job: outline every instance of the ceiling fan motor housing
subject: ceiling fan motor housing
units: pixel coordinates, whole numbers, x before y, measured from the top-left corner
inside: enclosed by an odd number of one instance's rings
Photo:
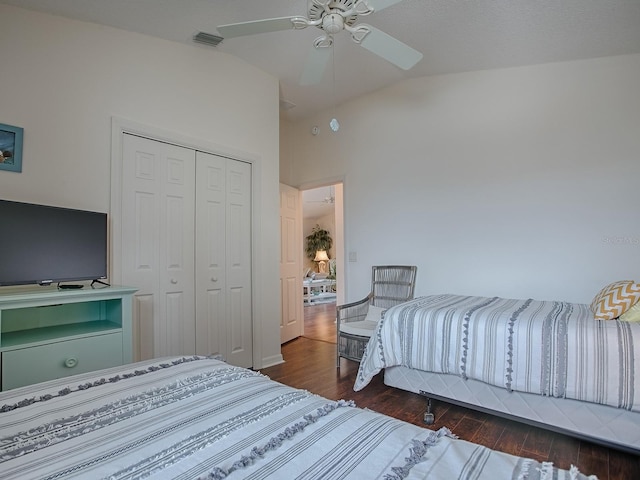
[[[357,1],[353,0],[330,0],[326,5],[326,7],[317,5],[313,2],[309,6],[308,16],[309,20],[314,21],[322,20],[322,23],[317,26],[329,34],[334,34],[339,32],[344,29],[344,25],[352,26],[357,20],[358,15],[354,13],[345,17],[344,13],[350,11]]]

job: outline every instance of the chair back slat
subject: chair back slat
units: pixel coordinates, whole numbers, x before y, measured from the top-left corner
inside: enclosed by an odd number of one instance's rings
[[[372,266],[372,294],[371,303],[376,306],[384,308],[388,308],[414,298],[415,280],[417,270],[417,266],[395,266]]]

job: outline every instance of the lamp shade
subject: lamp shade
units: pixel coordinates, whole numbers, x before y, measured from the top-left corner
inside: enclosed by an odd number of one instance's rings
[[[329,261],[329,259],[326,251],[324,250],[317,250],[316,253],[314,260],[314,261],[318,262],[323,261]]]

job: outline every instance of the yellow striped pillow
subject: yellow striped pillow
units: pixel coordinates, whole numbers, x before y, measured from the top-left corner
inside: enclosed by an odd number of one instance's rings
[[[596,295],[591,304],[591,309],[594,314],[594,318],[598,320],[609,320],[614,319],[622,315],[640,300],[640,285],[631,280],[615,282],[606,286]]]

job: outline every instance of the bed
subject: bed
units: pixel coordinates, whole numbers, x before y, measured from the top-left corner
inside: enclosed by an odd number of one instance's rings
[[[444,294],[419,297],[387,310],[369,341],[359,369],[354,389],[358,391],[365,387],[374,375],[383,370],[385,384],[434,398],[519,420],[636,454],[640,454],[640,323],[616,320],[606,321],[595,320],[589,305],[564,302],[524,300]],[[424,417],[428,424],[432,418],[429,409]]]
[[[432,431],[367,410],[357,408],[350,401],[333,401],[274,382],[258,372],[232,366],[215,359],[203,357],[177,357],[142,362],[25,387],[0,393],[0,476],[3,480],[20,479],[106,478],[115,479],[157,478],[162,479],[294,479],[400,479],[404,478],[587,479],[574,466],[569,470],[556,470],[552,464],[516,457],[454,438],[447,429]]]

